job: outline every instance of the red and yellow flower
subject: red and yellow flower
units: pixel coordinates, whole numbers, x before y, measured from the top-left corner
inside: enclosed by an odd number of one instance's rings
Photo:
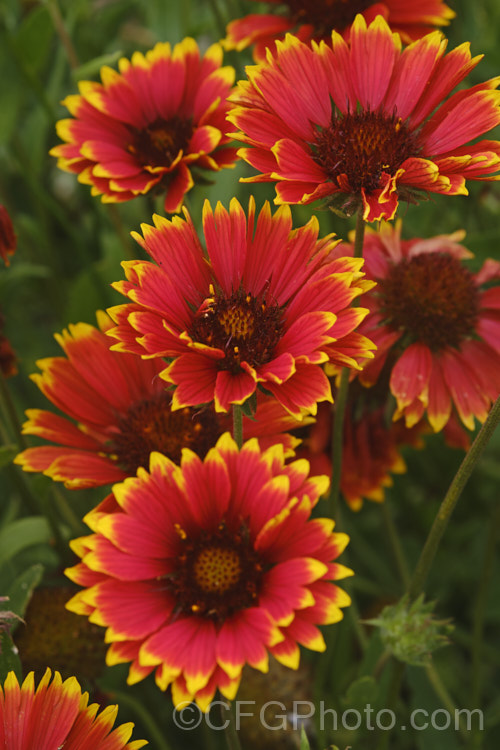
[[[382,503],[385,498],[385,489],[393,484],[392,474],[400,474],[406,472],[406,466],[401,450],[404,446],[422,447],[421,436],[428,428],[424,420],[409,429],[401,422],[387,422],[386,405],[372,405],[371,390],[358,387],[354,383],[350,386],[344,421],[340,490],[345,500],[353,511],[361,510],[364,499]],[[303,444],[297,452],[297,457],[304,457],[309,461],[314,472],[323,472],[331,476],[331,452],[332,418],[331,410],[322,403],[319,408],[316,423],[307,429],[308,435],[303,440]]]
[[[51,682],[51,672],[49,668],[35,690],[34,672],[29,673],[21,687],[13,671],[9,673],[4,684],[0,686],[0,747],[10,750],[25,750],[30,747],[39,750],[52,750],[63,747],[67,750],[136,750],[148,743],[142,740],[129,741],[134,725],[129,723],[113,728],[118,710],[118,706],[109,706],[97,714],[99,708],[97,704],[88,705],[88,693],[83,693],[76,677],[71,677],[63,682],[59,673],[55,672]]]
[[[397,401],[396,419],[404,415],[408,427],[416,424],[425,413],[434,431],[440,431],[455,411],[468,429],[474,429],[474,417],[483,422],[500,391],[500,262],[488,259],[477,273],[473,273],[461,262],[472,255],[460,242],[464,236],[463,232],[426,239],[401,240],[401,226],[398,222],[396,228],[384,223],[379,233],[368,231],[363,250],[367,275],[378,283],[376,288],[365,297],[371,312],[361,326],[364,333],[375,341],[378,347],[374,359],[367,363],[359,377],[364,384],[371,385],[378,381],[382,369],[389,378],[390,388]]]
[[[18,373],[17,360],[17,356],[9,340],[3,333],[5,319],[0,311],[0,377],[8,378]]]
[[[254,199],[250,200],[248,218],[236,198],[231,201],[229,212],[219,202],[214,212],[206,200],[203,215],[203,226],[206,245],[206,255],[187,211],[185,221],[154,216],[155,226],[142,225],[144,237],[134,236],[157,263],[146,261],[124,262],[127,280],[113,285],[133,302],[108,310],[117,325],[110,333],[121,342],[112,348],[172,360],[160,376],[176,386],[172,400],[172,409],[214,402],[216,411],[228,411],[232,404],[243,404],[261,384],[291,413],[301,419],[305,409],[315,414],[316,402],[331,399],[330,386],[321,366],[327,361],[358,368],[357,357],[370,356],[371,342],[353,331],[366,313],[363,307],[350,308],[352,300],[372,285],[362,279],[360,258],[327,258],[335,243],[331,235],[318,240],[319,224],[314,217],[304,226],[293,230],[290,208],[284,206],[272,215],[267,202],[256,218]]]
[[[6,208],[0,204],[0,256],[3,260],[6,266],[9,266],[10,262],[9,256],[13,255],[17,246],[17,239],[11,218]]]
[[[480,56],[472,58],[467,42],[445,55],[446,41],[437,30],[401,50],[401,42],[380,15],[367,27],[364,17],[358,14],[353,25],[349,44],[334,31],[331,44],[312,42],[312,48],[291,35],[277,45],[277,53],[261,64],[247,68],[248,80],[240,82],[238,91],[231,98],[237,105],[227,118],[241,130],[234,136],[248,145],[237,153],[261,173],[244,180],[276,182],[276,203],[307,203],[326,198],[332,206],[351,214],[361,208],[366,222],[394,218],[400,198],[415,200],[419,191],[455,195],[467,195],[466,180],[497,180],[500,166],[500,142],[488,140],[472,141],[500,123],[499,77],[447,96],[479,62]]]
[[[171,408],[172,395],[159,375],[165,364],[159,359],[142,359],[136,355],[110,351],[110,340],[105,333],[113,323],[101,311],[98,315],[99,329],[84,323],[73,325],[56,337],[66,356],[45,359],[38,362],[41,372],[31,376],[46,397],[61,411],[63,415],[40,409],[27,409],[28,420],[23,426],[23,433],[37,436],[54,444],[27,448],[14,461],[30,472],[41,472],[73,489],[107,484],[135,474],[139,466],[148,467],[150,452],[158,450],[178,462],[183,447],[190,447],[203,458],[221,434],[230,428],[228,416],[216,414],[212,408],[185,408],[174,413]],[[242,418],[245,437],[257,437],[262,448],[280,441],[290,456],[298,441],[285,432],[297,426],[297,421],[273,399],[262,395],[253,419]]]
[[[391,0],[376,3],[371,0],[284,0],[266,0],[270,6],[281,5],[275,12],[250,14],[227,25],[227,35],[223,43],[226,49],[242,50],[254,44],[254,57],[257,62],[265,59],[267,48],[275,49],[275,40],[282,39],[288,31],[305,41],[313,39],[317,41],[323,39],[328,40],[333,29],[342,34],[345,39],[349,37],[351,25],[357,13],[361,13],[367,22],[371,21],[379,14],[385,18],[393,31],[398,32],[405,43],[413,41],[432,31],[433,27],[447,25],[456,14],[441,0]]]
[[[206,711],[217,689],[228,699],[234,699],[245,663],[266,673],[270,653],[289,668],[299,667],[299,644],[320,652],[326,647],[318,626],[341,620],[343,607],[350,603],[349,597],[332,582],[352,572],[334,561],[349,541],[345,534],[333,532],[333,520],[310,517],[312,509],[329,485],[327,477],[308,477],[309,465],[304,459],[285,464],[283,446],[274,446],[262,453],[255,438],[245,443],[240,451],[226,432],[203,460],[185,448],[180,467],[159,453],[151,455],[150,474],[144,470],[113,488],[113,495],[86,519],[95,533],[71,543],[82,562],[67,571],[69,577],[84,588],[67,604],[68,608],[107,628],[108,665],[131,661],[129,683],[137,682],[153,672],[161,690],[171,686],[174,704],[194,700]],[[105,512],[106,502],[114,507]]]
[[[92,194],[102,196],[103,202],[123,202],[151,191],[166,192],[165,207],[166,212],[179,212],[185,195],[194,185],[193,169],[217,171],[224,167],[232,166],[236,158],[235,149],[228,146],[226,114],[228,107],[226,100],[234,81],[234,70],[230,67],[221,67],[223,53],[220,45],[214,44],[202,56],[194,39],[187,38],[172,48],[169,43],[159,43],[144,55],[136,51],[130,60],[123,58],[119,61],[119,73],[107,66],[101,69],[101,83],[85,81],[79,83],[80,94],[68,96],[63,102],[74,119],[62,119],[57,125],[58,135],[65,143],[52,149],[51,154],[57,157],[59,168],[78,174],[79,181],[92,187]]]

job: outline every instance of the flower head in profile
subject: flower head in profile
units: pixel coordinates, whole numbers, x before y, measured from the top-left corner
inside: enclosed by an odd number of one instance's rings
[[[359,377],[367,385],[373,385],[382,375],[389,378],[390,389],[397,400],[396,419],[404,415],[408,427],[416,424],[425,413],[434,431],[439,431],[445,426],[452,415],[456,414],[468,429],[474,429],[474,417],[483,422],[500,391],[500,263],[488,259],[477,273],[472,273],[463,263],[471,254],[461,243],[463,232],[426,239],[402,240],[400,222],[394,227],[384,224],[380,233],[368,231],[363,250],[368,277],[377,281],[375,289],[366,296],[371,311],[362,325],[363,332],[373,338],[378,347],[374,359],[367,363]]]
[[[456,14],[441,0],[385,0],[381,3],[370,0],[285,0],[267,0],[271,12],[250,14],[228,24],[226,37],[223,43],[226,49],[234,49],[241,50],[253,44],[254,48],[253,53],[256,61],[261,61],[265,59],[267,49],[275,50],[275,40],[283,38],[288,31],[304,41],[313,39],[319,42],[322,39],[329,40],[332,30],[337,30],[345,39],[349,37],[351,25],[357,13],[361,13],[368,22],[372,20],[379,14],[383,16],[393,31],[398,32],[405,43],[413,41],[432,31],[433,27],[447,25]]]
[[[140,468],[137,476],[113,487],[112,512],[92,511],[86,519],[96,533],[71,543],[82,562],[67,571],[70,578],[84,587],[68,604],[68,608],[107,628],[108,664],[131,662],[128,682],[135,683],[153,672],[161,690],[171,686],[174,704],[194,700],[206,711],[217,689],[228,699],[234,699],[245,663],[266,673],[270,654],[289,668],[299,667],[299,644],[320,652],[326,648],[319,626],[339,621],[350,599],[334,582],[352,572],[334,561],[348,542],[347,535],[333,532],[333,520],[311,517],[311,510],[329,485],[326,477],[308,477],[309,465],[304,459],[285,464],[282,446],[274,446],[262,453],[255,438],[245,443],[240,451],[226,432],[203,460],[185,448],[180,467],[159,453],[152,453],[149,473]]]
[[[6,266],[9,266],[10,262],[9,256],[13,255],[17,246],[17,239],[11,218],[5,207],[0,204],[0,256],[3,260]]]
[[[175,217],[172,222],[155,215],[154,227],[143,225],[143,236],[135,236],[156,263],[148,261],[124,262],[127,280],[113,285],[132,301],[108,311],[118,325],[109,333],[120,341],[113,348],[172,360],[160,376],[176,386],[172,400],[172,409],[214,402],[216,411],[228,411],[232,404],[243,404],[261,385],[299,420],[306,409],[314,413],[318,401],[331,399],[330,386],[321,366],[327,361],[358,368],[357,358],[370,355],[371,343],[354,330],[366,313],[363,307],[350,308],[351,301],[371,285],[362,280],[361,259],[337,258],[329,261],[328,254],[336,244],[331,235],[318,240],[319,224],[314,216],[306,225],[293,230],[290,208],[284,205],[273,216],[267,203],[256,217],[254,199],[250,200],[248,217],[237,200],[233,198],[228,212],[219,202],[214,212],[207,200],[202,215],[206,254],[187,211],[185,221]]]
[[[232,99],[237,105],[227,118],[240,129],[235,137],[248,145],[237,153],[261,173],[245,180],[276,182],[276,203],[308,203],[325,198],[333,208],[350,214],[362,208],[363,218],[368,222],[394,218],[400,198],[415,201],[418,195],[433,192],[448,195],[467,195],[466,180],[497,180],[500,166],[500,142],[488,140],[469,143],[500,123],[499,77],[448,96],[481,59],[471,57],[467,42],[445,55],[446,41],[438,30],[402,49],[400,40],[380,15],[368,26],[360,14],[353,24],[349,44],[334,31],[331,42],[312,43],[312,48],[290,35],[277,44],[277,53],[261,64],[247,68],[248,81],[242,81]]]
[[[18,370],[17,361],[17,356],[10,342],[9,338],[3,332],[5,320],[3,315],[0,310],[0,377],[7,378],[17,374]]]
[[[406,465],[401,451],[405,446],[422,447],[421,435],[428,430],[425,419],[409,429],[402,421],[392,422],[387,418],[388,394],[384,391],[364,388],[356,381],[350,384],[344,420],[340,490],[346,502],[353,511],[360,510],[365,499],[376,502],[384,502],[385,490],[393,484],[392,474],[405,473]],[[297,457],[304,457],[309,461],[314,472],[323,472],[331,476],[331,455],[332,419],[331,410],[320,404],[315,424],[298,433],[303,437],[303,442],[297,453]]]
[[[70,677],[63,682],[57,671],[51,681],[51,670],[47,669],[36,690],[33,671],[29,673],[20,687],[14,672],[9,672],[4,684],[0,686],[0,746],[9,750],[25,750],[30,747],[39,750],[53,750],[64,746],[64,750],[137,750],[148,743],[142,740],[129,741],[133,727],[132,723],[123,724],[113,729],[118,710],[118,706],[110,706],[98,713],[99,706],[95,704],[88,705],[88,693],[83,693],[76,677]]]
[[[202,56],[194,39],[187,38],[172,48],[169,43],[159,43],[144,55],[136,51],[130,60],[123,58],[119,61],[119,73],[106,66],[101,69],[101,83],[85,81],[79,83],[80,95],[70,95],[63,101],[73,118],[59,121],[56,132],[65,143],[52,148],[51,154],[57,157],[59,168],[78,174],[80,183],[92,185],[92,195],[101,195],[104,202],[122,202],[152,191],[165,193],[165,211],[178,212],[186,195],[196,180],[193,170],[217,171],[234,163],[236,157],[234,148],[228,146],[226,114],[228,106],[226,100],[234,80],[234,69],[222,66],[222,48],[217,44],[212,45]]]
[[[111,340],[104,332],[113,325],[106,314],[98,312],[99,328],[83,323],[72,325],[56,338],[66,357],[47,358],[38,362],[41,372],[31,376],[42,392],[62,414],[40,409],[29,409],[26,413],[28,420],[23,426],[23,433],[36,436],[51,443],[25,449],[14,460],[28,472],[41,472],[73,489],[108,484],[135,474],[139,466],[148,467],[150,452],[159,451],[178,462],[182,448],[189,447],[203,458],[221,434],[231,428],[227,415],[216,414],[212,408],[186,408],[172,412],[172,393],[159,375],[165,364],[159,359],[143,359],[137,355],[110,351]],[[243,417],[243,430],[246,437],[258,437],[262,448],[281,441],[289,456],[298,441],[286,432],[298,424],[274,399],[263,395],[258,399],[256,412],[252,420]]]

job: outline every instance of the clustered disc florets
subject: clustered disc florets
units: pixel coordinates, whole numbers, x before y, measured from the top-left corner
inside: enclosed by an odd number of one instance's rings
[[[185,152],[193,132],[193,125],[191,120],[182,118],[175,115],[167,120],[159,118],[142,129],[129,126],[132,138],[127,150],[134,155],[141,164],[154,167],[160,165],[168,168],[180,152]]]
[[[254,367],[264,364],[273,358],[275,348],[283,333],[283,318],[279,305],[267,301],[264,295],[255,296],[240,289],[227,297],[221,293],[215,293],[213,297],[207,299],[195,318],[190,331],[193,340],[225,351],[225,359],[219,362],[220,369],[238,373],[241,369],[241,361],[246,362]]]
[[[418,139],[396,115],[388,116],[383,113],[361,111],[342,115],[337,113],[333,116],[329,127],[318,131],[316,143],[313,147],[316,161],[321,165],[332,181],[336,183],[339,176],[345,175],[351,190],[355,193],[360,193],[362,189],[369,192],[379,189],[382,173],[393,175],[406,159],[419,153]]]
[[[372,0],[352,0],[348,3],[343,0],[285,0],[289,7],[292,20],[297,24],[311,24],[314,28],[315,34],[322,35],[330,33],[332,29],[342,30],[351,25],[357,14],[363,11],[372,4]]]
[[[179,461],[182,447],[191,449],[203,458],[221,433],[216,416],[213,409],[186,407],[180,410],[171,411],[171,394],[166,392],[133,404],[126,414],[117,421],[118,430],[114,436],[110,446],[117,463],[130,474],[135,474],[138,467],[148,467],[151,451],[158,451],[175,461]]]
[[[222,623],[233,613],[254,605],[258,598],[260,582],[265,567],[262,557],[253,548],[248,529],[243,522],[238,530],[229,529],[222,520],[215,533],[202,532],[197,539],[190,539],[180,526],[175,527],[180,539],[180,549],[176,559],[176,570],[168,577],[167,586],[177,600],[176,615],[184,614],[197,615]]]
[[[401,330],[407,333],[412,341],[418,341],[428,346],[433,352],[448,346],[459,347],[464,338],[473,335],[479,313],[479,293],[472,274],[457,258],[445,253],[424,253],[401,261],[393,265],[385,278],[378,281],[377,293],[380,298],[380,312],[388,324],[397,330]]]

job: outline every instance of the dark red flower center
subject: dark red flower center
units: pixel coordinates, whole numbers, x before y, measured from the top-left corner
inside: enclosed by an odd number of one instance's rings
[[[283,319],[282,312],[277,304],[268,304],[262,296],[255,297],[240,290],[227,297],[219,294],[206,300],[196,317],[189,332],[193,340],[224,351],[226,356],[218,362],[220,369],[229,370],[235,374],[241,371],[241,362],[244,361],[255,367],[270,361],[274,355],[274,350],[283,333]]]
[[[434,351],[450,346],[458,348],[463,339],[474,334],[479,312],[479,293],[472,273],[456,258],[446,253],[424,253],[394,264],[385,278],[378,280],[376,291],[380,299],[380,311],[386,323],[397,330],[406,333],[410,342],[421,342]]]
[[[321,36],[328,34],[334,29],[340,31],[351,25],[357,13],[360,13],[373,4],[373,0],[286,0],[286,4],[289,6],[291,19],[297,24],[311,24],[314,28],[316,35]]]
[[[344,188],[346,177],[348,185],[344,191],[359,194],[363,188],[367,193],[383,187],[382,174],[393,175],[408,157],[417,156],[420,150],[416,135],[395,115],[365,111],[343,115],[335,114],[329,127],[319,131],[313,149],[316,161],[325,170],[329,179]],[[343,184],[337,179],[343,175]]]
[[[167,120],[159,118],[145,128],[141,129],[130,127],[132,135],[132,141],[127,147],[128,151],[133,154],[142,165],[169,167],[181,150],[185,152],[193,132],[193,126],[191,121],[175,115]]]
[[[138,467],[148,468],[150,452],[159,451],[177,463],[180,459],[182,447],[190,448],[203,458],[224,430],[212,408],[198,409],[186,407],[175,411],[171,411],[171,394],[164,392],[155,397],[132,404],[127,413],[117,421],[118,432],[113,437],[110,449],[117,463],[131,475],[136,473]]]
[[[197,540],[191,540],[180,526],[175,526],[180,539],[180,547],[175,558],[176,569],[168,578],[167,587],[176,599],[175,614],[194,614],[221,622],[236,611],[253,606],[257,603],[264,566],[262,558],[253,548],[246,525],[242,524],[239,529],[229,529],[223,521],[213,533],[202,531]]]

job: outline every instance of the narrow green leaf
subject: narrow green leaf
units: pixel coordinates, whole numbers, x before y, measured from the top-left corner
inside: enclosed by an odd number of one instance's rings
[[[0,630],[0,683],[3,683],[10,671],[14,671],[19,681],[22,679],[22,669],[17,649],[8,633],[4,630]]]
[[[39,517],[28,517],[14,522],[3,528],[0,532],[0,567],[25,548],[42,543],[48,543],[51,538],[51,530],[45,518]]]
[[[53,24],[47,9],[40,6],[34,9],[26,18],[23,22],[14,40],[17,49],[19,53],[23,58],[27,66],[36,69],[41,67],[47,58],[52,37],[54,33]]]
[[[34,591],[40,582],[43,576],[44,568],[41,564],[34,564],[26,570],[19,576],[16,579],[8,589],[6,595],[9,600],[0,604],[0,608],[9,609],[20,617],[24,617],[24,613]],[[16,626],[15,622],[11,629],[14,630]]]
[[[75,82],[91,79],[98,77],[100,71],[103,66],[115,67],[118,60],[125,54],[120,50],[97,57],[81,65],[72,71],[72,77]]]
[[[310,750],[310,744],[305,731],[304,727],[301,727],[301,735],[300,746],[300,750]]]
[[[346,704],[356,708],[361,707],[361,708],[369,704],[374,704],[378,696],[379,688],[374,678],[370,676],[365,675],[352,682],[347,691],[346,696]]]
[[[8,444],[0,447],[0,468],[9,464],[10,464],[19,451],[18,445],[12,444]]]

